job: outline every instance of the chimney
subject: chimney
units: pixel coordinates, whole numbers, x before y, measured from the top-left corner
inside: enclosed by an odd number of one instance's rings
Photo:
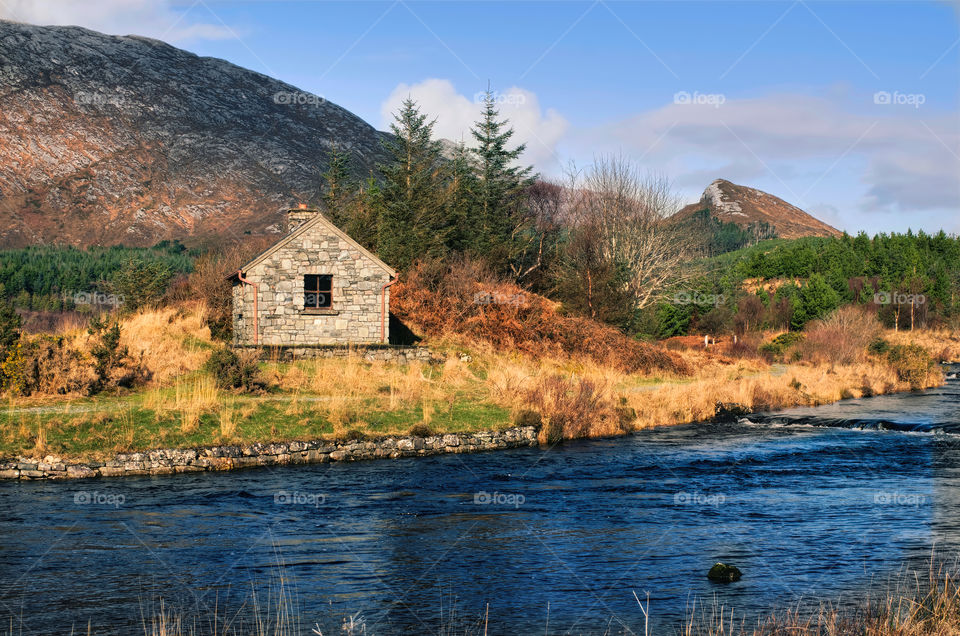
[[[308,221],[318,214],[319,210],[312,208],[308,208],[306,204],[301,203],[295,208],[290,208],[287,212],[287,217],[288,233],[291,233],[304,223]]]

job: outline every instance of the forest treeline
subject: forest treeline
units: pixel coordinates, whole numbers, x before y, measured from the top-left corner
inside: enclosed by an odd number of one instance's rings
[[[725,333],[764,329],[797,329],[847,303],[870,307],[886,325],[906,328],[958,323],[960,316],[960,239],[941,232],[831,238],[777,239],[773,228],[765,224],[744,228],[717,220],[704,210],[679,221],[670,218],[682,205],[666,178],[640,170],[625,156],[597,156],[586,170],[571,169],[563,181],[547,181],[519,162],[525,146],[512,143],[513,127],[498,113],[494,94],[488,91],[480,118],[471,129],[471,143],[450,144],[434,138],[434,121],[410,98],[398,109],[384,148],[386,158],[374,173],[359,179],[349,147],[333,147],[313,204],[359,242],[403,273],[422,261],[454,272],[463,261],[479,262],[496,277],[561,303],[564,312],[594,318],[636,337],[665,337],[695,333]],[[171,241],[148,248],[64,248],[48,246],[0,251],[0,296],[19,308],[40,311],[82,310],[106,297],[75,295],[79,292],[122,295],[126,310],[159,300],[190,273],[195,295],[207,298],[216,332],[224,336],[229,327],[230,292],[222,277],[265,246],[252,240],[250,245],[230,245],[202,253]]]

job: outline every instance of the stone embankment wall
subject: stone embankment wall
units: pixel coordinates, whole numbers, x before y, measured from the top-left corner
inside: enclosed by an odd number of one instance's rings
[[[380,346],[376,345],[358,346],[306,346],[288,345],[287,346],[241,347],[236,348],[250,348],[259,350],[261,359],[287,362],[298,359],[359,357],[368,361],[383,361],[403,364],[413,362],[441,363],[443,358],[436,356],[428,347],[410,346]]]
[[[275,443],[260,443],[247,446],[220,446],[192,449],[167,449],[121,454],[106,462],[64,460],[51,455],[41,460],[20,457],[15,460],[0,461],[0,479],[65,479],[138,475],[159,475],[268,466],[422,456],[449,453],[468,453],[537,445],[537,429],[531,426],[469,434],[450,434],[427,437],[406,436],[360,441],[298,441]]]

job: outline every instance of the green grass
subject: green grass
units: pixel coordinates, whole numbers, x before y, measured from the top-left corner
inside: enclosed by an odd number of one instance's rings
[[[224,398],[234,402],[235,433],[226,439],[222,434],[218,412],[203,412],[194,428],[183,430],[182,413],[166,411],[162,415],[142,406],[144,399],[142,393],[129,396],[79,400],[71,403],[71,412],[60,409],[29,412],[6,409],[0,411],[0,457],[52,455],[104,459],[120,452],[142,451],[159,448],[182,448],[223,444],[246,444],[336,437],[334,425],[320,409],[321,404],[308,394],[252,396],[228,395]],[[509,409],[478,401],[465,394],[454,396],[453,402],[431,403],[430,429],[437,433],[468,432],[501,429],[511,425]],[[341,424],[343,429],[358,429],[371,436],[405,435],[411,427],[424,422],[423,405],[386,411],[370,399],[354,410],[363,416]],[[41,431],[45,442],[37,446]],[[92,409],[77,412],[79,407]]]

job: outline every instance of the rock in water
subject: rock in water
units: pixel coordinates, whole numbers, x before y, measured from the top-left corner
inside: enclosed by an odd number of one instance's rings
[[[725,564],[721,562],[717,562],[709,571],[707,577],[712,581],[725,583],[740,580],[742,573],[737,567]]]
[[[718,400],[715,404],[715,413],[713,421],[718,422],[734,422],[743,417],[750,415],[753,411],[743,405],[736,403],[724,403]]]

